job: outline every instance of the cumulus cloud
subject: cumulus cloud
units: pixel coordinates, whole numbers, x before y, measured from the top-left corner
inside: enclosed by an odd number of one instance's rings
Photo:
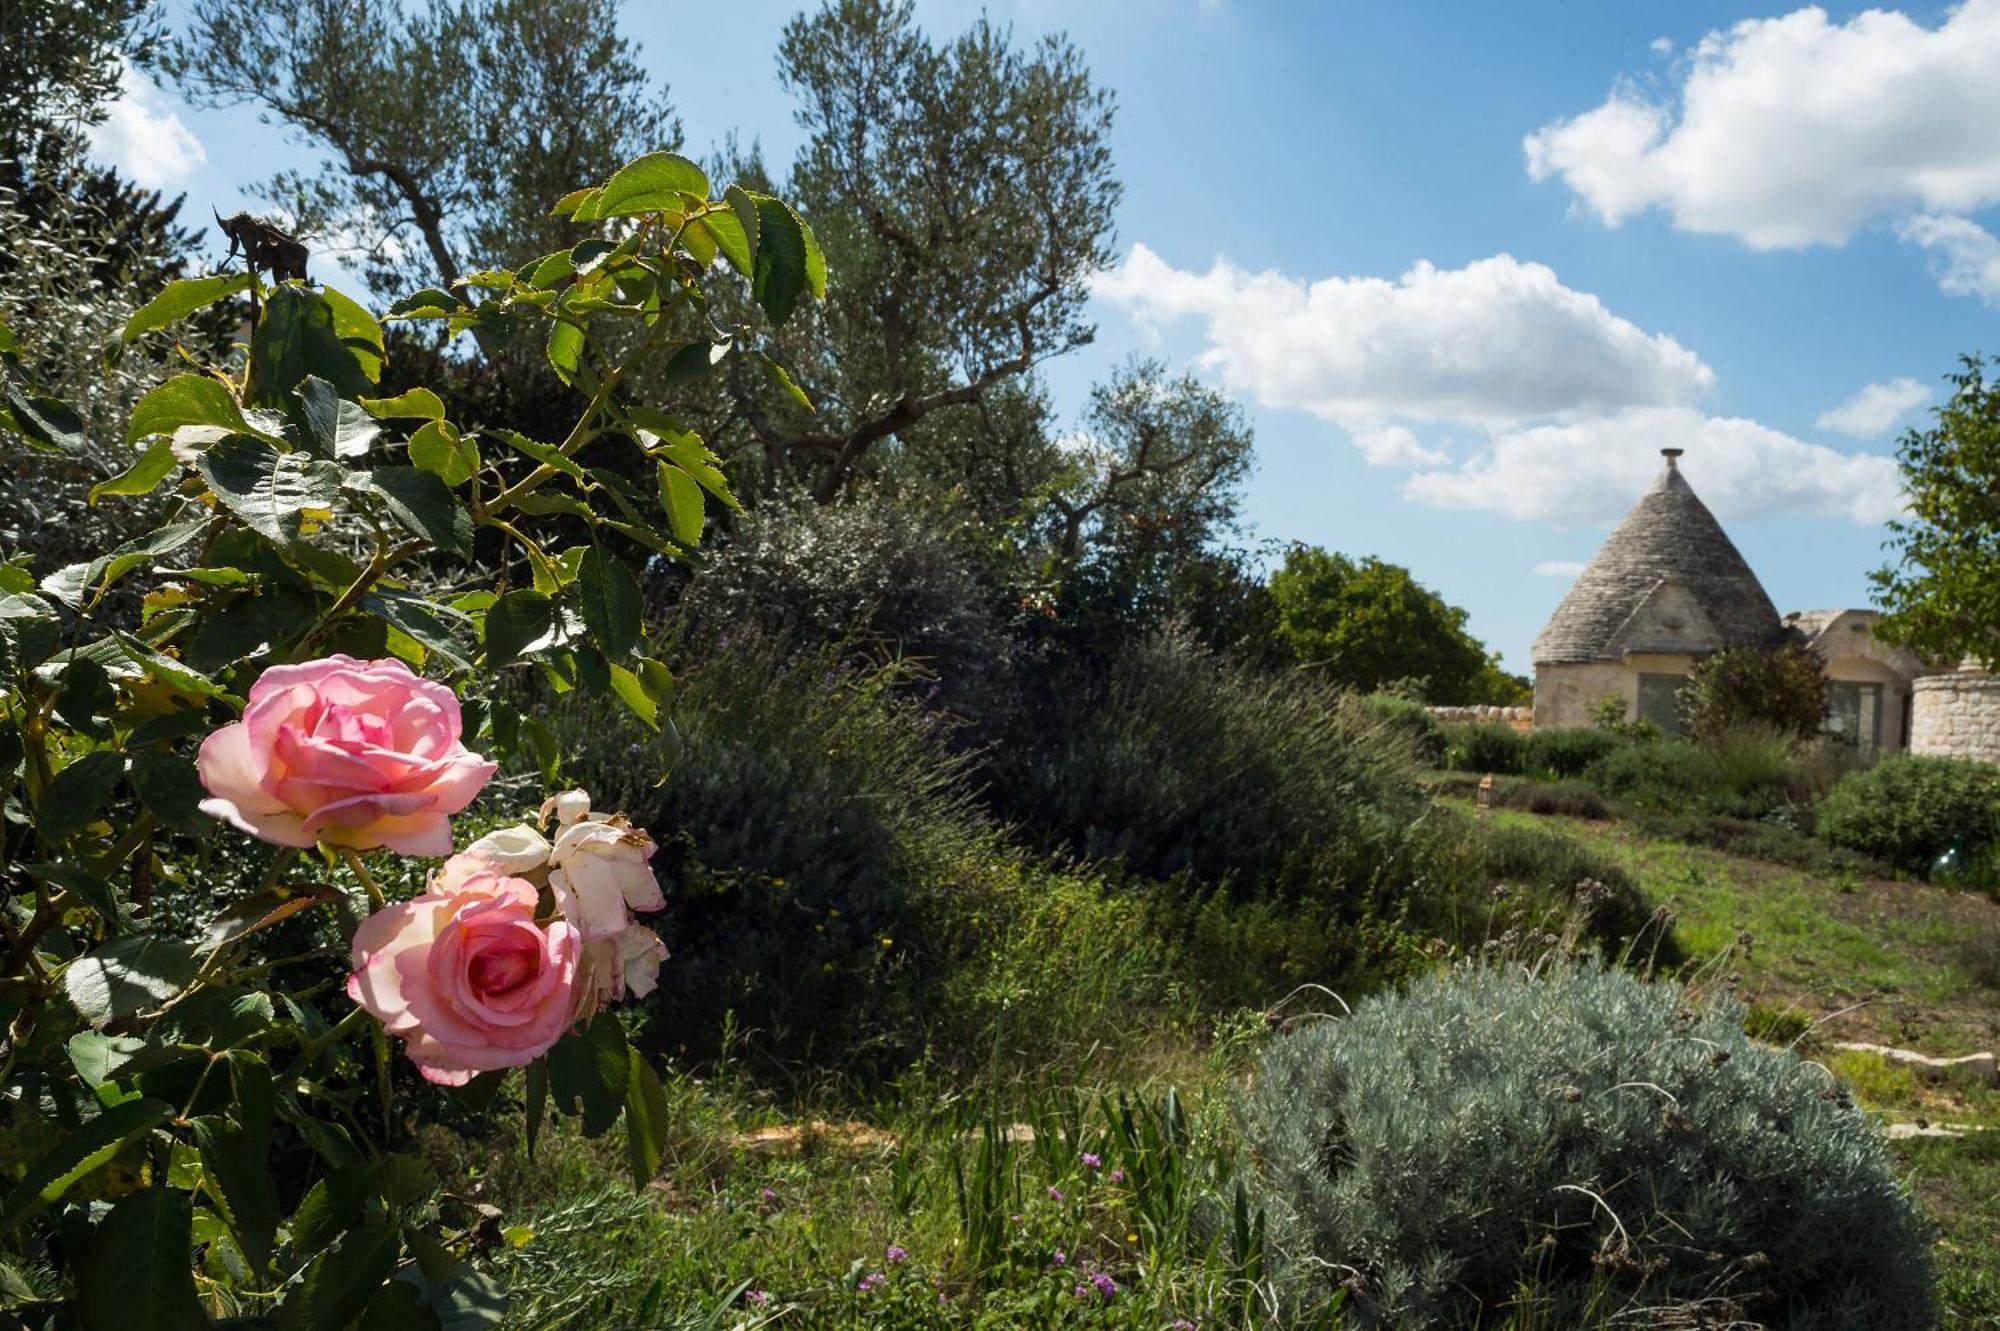
[[[1524,140],[1529,173],[1536,181],[1559,177],[1608,225],[1658,206],[1685,230],[1733,235],[1758,250],[1841,243],[1863,224],[1919,213],[1963,214],[2000,201],[2000,89],[2000,0],[1967,0],[1931,28],[1895,11],[1871,9],[1839,24],[1816,6],[1771,19],[1751,19],[1706,36],[1673,67],[1678,86],[1659,97],[1632,83],[1620,83],[1599,107],[1540,128]]]
[[[2000,240],[1968,218],[1934,215],[1922,215],[1908,219],[1898,227],[1898,234],[1907,241],[1923,248],[1930,255],[1933,274],[1946,295],[1977,295],[1990,305],[2000,307]]]
[[[1392,421],[1467,422],[1499,427],[1531,419],[1693,401],[1714,382],[1713,370],[1668,335],[1649,333],[1610,312],[1596,296],[1567,288],[1548,267],[1502,254],[1448,270],[1420,261],[1395,281],[1359,276],[1306,281],[1272,271],[1250,273],[1219,257],[1206,273],[1176,268],[1139,243],[1119,266],[1097,277],[1095,295],[1153,326],[1195,317],[1204,321],[1209,345],[1199,361],[1230,389],[1271,407],[1302,409],[1356,431],[1376,431]]]
[[[174,102],[147,77],[126,62],[121,72],[119,96],[109,105],[107,118],[87,131],[92,153],[146,189],[165,189],[183,182],[208,159],[203,145],[179,115]]]
[[[1448,453],[1423,445],[1408,426],[1389,425],[1373,429],[1363,429],[1352,432],[1351,437],[1370,465],[1386,467],[1403,466],[1437,466],[1451,461]]]
[[[1851,454],[1800,440],[1752,420],[1711,416],[1687,407],[1636,407],[1595,419],[1533,426],[1499,433],[1480,455],[1458,467],[1419,473],[1404,483],[1408,497],[1439,508],[1498,512],[1519,519],[1571,524],[1606,522],[1620,518],[1661,470],[1660,448],[1685,448],[1682,469],[1710,507],[1722,518],[1756,518],[1779,512],[1842,518],[1866,525],[1898,515],[1903,505],[1897,468],[1892,459],[1874,454]]]
[[[1857,438],[1873,438],[1888,432],[1909,413],[1931,399],[1931,390],[1913,378],[1899,377],[1888,381],[1868,384],[1843,403],[1821,414],[1815,422],[1819,428],[1831,430]]]
[[[1537,575],[1554,577],[1573,578],[1581,574],[1587,566],[1583,563],[1576,561],[1553,560],[1539,562],[1533,566],[1533,572]]]

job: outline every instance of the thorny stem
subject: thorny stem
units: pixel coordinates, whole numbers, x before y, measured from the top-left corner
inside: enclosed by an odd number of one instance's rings
[[[385,894],[356,851],[348,848],[341,848],[341,854],[364,888],[369,898],[371,909],[378,911],[384,908],[387,903]]]

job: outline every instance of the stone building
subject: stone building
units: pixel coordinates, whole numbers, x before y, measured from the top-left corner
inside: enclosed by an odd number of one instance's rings
[[[1913,711],[1922,748],[1924,707],[1913,708],[1913,687],[1926,666],[1912,654],[1874,639],[1875,611],[1862,609],[1796,612],[1782,618],[1750,568],[1679,469],[1680,449],[1666,449],[1663,472],[1581,573],[1534,644],[1534,724],[1537,728],[1593,725],[1608,699],[1615,699],[1626,718],[1644,718],[1672,731],[1680,726],[1675,697],[1696,661],[1712,652],[1739,647],[1770,649],[1794,640],[1819,654],[1831,682],[1829,728],[1870,751],[1899,749],[1909,744]]]

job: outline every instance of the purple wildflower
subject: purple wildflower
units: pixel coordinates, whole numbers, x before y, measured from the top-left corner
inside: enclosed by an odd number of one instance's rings
[[[905,1249],[897,1245],[890,1245],[885,1252],[885,1260],[891,1264],[899,1264],[907,1260],[908,1254]]]
[[[1061,1267],[1066,1265],[1067,1261],[1067,1254],[1061,1250],[1055,1250],[1052,1255],[1051,1262],[1051,1266]]]
[[[1114,1279],[1106,1273],[1099,1271],[1093,1271],[1090,1275],[1090,1281],[1104,1301],[1109,1302],[1115,1298],[1118,1292],[1118,1287]]]
[[[859,1292],[868,1293],[883,1286],[887,1283],[887,1278],[880,1270],[870,1273],[861,1280],[858,1285]]]
[[[1109,1177],[1112,1182],[1117,1183],[1123,1183],[1126,1177],[1125,1172],[1122,1168],[1114,1168],[1110,1173]]]
[[[1084,1167],[1091,1170],[1100,1169],[1102,1161],[1099,1155],[1089,1152],[1084,1152],[1081,1156],[1081,1162]]]
[[[1059,1202],[1064,1200],[1064,1194],[1057,1186],[1051,1185],[1047,1189],[1050,1200]]]
[[[770,1303],[771,1297],[769,1293],[762,1289],[751,1289],[744,1293],[745,1301],[754,1306],[761,1308],[766,1306]]]

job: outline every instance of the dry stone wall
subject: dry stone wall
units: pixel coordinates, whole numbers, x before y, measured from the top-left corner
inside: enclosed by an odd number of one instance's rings
[[[1448,725],[1473,723],[1494,724],[1505,724],[1519,731],[1527,731],[1533,726],[1533,708],[1487,705],[1465,706],[1432,706],[1428,710],[1439,723]]]
[[[1977,759],[2000,763],[2000,676],[1971,670],[1921,677],[1913,681],[1910,744],[1912,753]]]

